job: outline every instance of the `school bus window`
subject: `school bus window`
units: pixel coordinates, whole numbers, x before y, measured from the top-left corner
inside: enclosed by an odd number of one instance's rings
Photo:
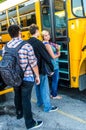
[[[35,4],[33,3],[34,4],[29,4],[29,2],[25,2],[24,4],[20,4],[19,7],[19,8],[20,22],[22,27],[26,27],[30,25],[30,24],[34,22],[35,23],[36,23],[35,10]]]
[[[13,7],[9,9],[9,12],[15,11],[16,9],[16,7]]]
[[[32,13],[31,18],[32,23],[36,23],[36,18],[34,13],[33,15]]]
[[[42,24],[43,28],[50,28],[50,12],[49,7],[43,7],[42,10]]]
[[[1,29],[2,31],[6,31],[7,29],[7,21],[3,21],[1,24]]]
[[[78,0],[72,0],[72,4],[73,12],[75,15],[79,17],[83,17],[84,16],[83,12],[82,1],[80,0],[76,1]]]
[[[32,23],[36,23],[36,20],[35,13],[29,13],[31,14],[23,15],[20,17],[21,25],[22,27],[26,27],[32,24]]]
[[[49,5],[49,0],[41,0],[41,5]]]
[[[22,27],[26,27],[26,16],[25,15],[21,17],[20,18],[20,22]]]
[[[6,12],[4,11],[0,13],[0,21],[6,20]]]
[[[24,27],[23,25],[23,21],[21,19],[20,23],[21,21],[21,25],[19,26]]]
[[[55,13],[56,23],[56,27],[61,28],[62,27],[66,27],[66,23],[65,19],[66,21],[65,16],[65,12],[63,11],[59,11],[61,12],[57,12]]]
[[[24,7],[24,4],[20,4],[19,7],[20,8]]]
[[[43,28],[47,27],[48,29],[50,26],[50,19],[49,15],[43,15]]]
[[[8,9],[8,15],[9,19],[12,18],[17,17],[17,12],[15,7],[14,7],[10,9]]]
[[[2,27],[1,25],[2,31],[6,31],[7,30],[7,26],[6,25],[2,25]]]
[[[55,22],[56,32],[56,37],[60,36],[64,36],[68,34],[66,34],[67,23],[65,9],[65,1],[63,0],[55,0],[54,4],[55,8],[55,14],[54,12],[55,16],[54,14],[55,18]]]
[[[85,17],[86,15],[86,0],[83,0],[84,11]]]
[[[9,18],[10,25],[17,24],[18,24],[17,19],[18,18],[13,19],[15,18],[11,18],[10,20]]]
[[[19,6],[19,13],[20,15],[24,15],[34,11],[35,9],[35,4],[34,3],[30,5],[25,3],[26,4],[20,5]]]
[[[1,28],[1,22],[0,25],[0,33],[2,31]]]
[[[64,1],[66,0],[55,0],[54,4],[55,6],[55,10],[63,10],[64,8]]]
[[[0,12],[0,16],[1,15],[5,14],[5,11],[1,11],[3,12]]]
[[[36,20],[35,13],[31,13],[31,14],[27,16],[27,26],[29,26],[33,23],[36,23]]]

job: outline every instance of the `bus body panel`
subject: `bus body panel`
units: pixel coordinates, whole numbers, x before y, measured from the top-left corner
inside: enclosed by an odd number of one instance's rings
[[[79,84],[78,79],[79,81],[78,72],[81,59],[82,47],[82,45],[83,41],[85,32],[85,28],[84,28],[86,24],[86,19],[84,19],[84,22],[82,19],[78,19],[76,20],[69,20],[68,23],[68,28],[69,28],[68,32],[70,40],[69,45],[70,59],[70,73],[71,77],[70,75],[71,79],[71,87],[75,87],[75,88],[79,87]]]
[[[81,90],[86,89],[85,84],[86,78],[85,74],[86,76],[86,66],[85,68],[86,64],[86,56],[85,52],[82,52],[82,48],[86,45],[86,18],[79,18],[74,15],[72,11],[72,5],[71,0],[67,0],[67,9],[68,25],[68,36],[70,40],[69,45],[70,61],[70,78],[71,84],[70,86],[75,88],[79,88]]]

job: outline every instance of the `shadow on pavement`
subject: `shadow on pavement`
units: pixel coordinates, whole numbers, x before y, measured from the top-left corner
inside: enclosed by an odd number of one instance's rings
[[[78,89],[71,88],[59,87],[59,92],[58,90],[59,94],[61,94],[66,95],[70,97],[81,101],[86,102],[86,90],[82,91],[78,91],[80,90]]]

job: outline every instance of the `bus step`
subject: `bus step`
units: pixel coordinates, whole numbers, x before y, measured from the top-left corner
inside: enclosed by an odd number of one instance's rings
[[[62,78],[62,77],[59,79],[69,81],[69,78]]]
[[[68,55],[68,51],[66,50],[62,50],[59,52],[66,54],[64,55]]]
[[[68,63],[68,60],[58,60],[58,62],[64,63]]]
[[[71,80],[65,80],[59,79],[59,86],[64,87],[69,87],[70,81]]]
[[[68,74],[70,73],[66,70],[59,70],[59,73]]]

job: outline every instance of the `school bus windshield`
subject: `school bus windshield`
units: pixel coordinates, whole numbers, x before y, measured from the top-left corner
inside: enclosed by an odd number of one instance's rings
[[[72,0],[72,7],[74,15],[75,15],[79,17],[85,17],[86,15],[86,0]]]
[[[65,34],[66,36],[65,31],[67,26],[66,21],[65,7],[64,4],[65,6],[65,0],[55,0],[54,4],[55,10],[55,14],[54,12],[55,16],[54,14],[55,19],[55,23],[56,33],[56,37],[61,36]]]
[[[64,29],[65,31],[67,26],[66,21],[65,6],[64,7],[65,1],[66,0],[54,0],[54,17],[56,32],[56,37],[64,35]],[[42,25],[44,29],[47,29],[45,28],[50,29],[51,25],[50,18],[50,9],[48,4],[47,6],[43,7],[42,12],[43,13],[42,16],[42,21],[43,25]]]

